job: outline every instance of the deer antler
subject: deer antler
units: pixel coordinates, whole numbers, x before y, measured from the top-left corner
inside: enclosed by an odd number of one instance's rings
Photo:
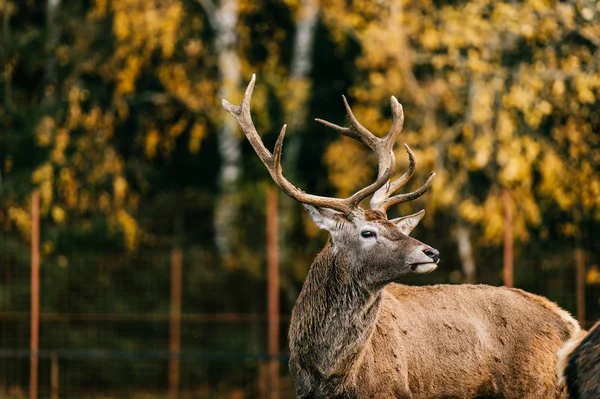
[[[394,170],[390,167],[392,163],[388,158],[393,159],[393,154],[390,150],[386,153],[378,150],[375,151],[380,159],[380,171],[378,179],[373,183],[347,198],[341,199],[307,194],[290,183],[282,174],[281,159],[282,147],[286,129],[286,125],[283,126],[277,140],[272,154],[265,147],[252,121],[250,110],[250,102],[255,83],[256,76],[253,74],[240,106],[234,106],[226,100],[222,101],[223,107],[234,116],[250,143],[270,174],[275,183],[289,196],[302,203],[337,210],[347,215],[353,214],[361,200],[369,196],[382,187],[389,179]]]
[[[387,154],[379,157],[379,164],[378,179],[382,176],[385,170],[395,170],[396,162],[393,152],[393,147],[396,140],[403,128],[404,119],[403,108],[395,97],[391,96],[392,118],[392,125],[387,135],[382,138],[378,138],[360,124],[355,117],[344,95],[343,100],[352,127],[344,127],[319,119],[317,121],[336,130],[342,134],[360,141],[377,153]],[[389,197],[395,192],[405,185],[415,172],[416,164],[414,154],[408,145],[404,144],[409,156],[409,165],[407,171],[399,178],[380,187],[374,194],[370,202],[371,209],[385,211],[394,205],[416,199],[426,192],[436,174],[432,171],[425,183],[418,189],[413,192]]]
[[[425,193],[430,187],[435,176],[435,172],[431,172],[423,185],[413,192],[391,196],[408,182],[414,173],[416,166],[416,162],[414,154],[408,145],[404,144],[405,147],[409,156],[409,166],[405,173],[398,179],[385,185],[376,191],[370,202],[371,209],[382,210],[380,211],[386,212],[391,206],[416,199]]]
[[[360,124],[356,119],[345,97],[343,99],[352,127],[342,127],[320,119],[316,120],[348,137],[358,140],[368,146],[378,156],[378,176],[375,182],[360,190],[348,198],[342,199],[307,194],[293,185],[283,176],[281,162],[282,147],[287,125],[283,126],[276,142],[273,154],[265,147],[252,121],[250,110],[250,102],[254,87],[256,78],[253,74],[241,104],[236,107],[223,98],[222,104],[224,108],[234,116],[250,143],[270,174],[275,183],[289,196],[302,203],[337,210],[347,215],[352,214],[363,199],[374,193],[370,208],[384,211],[394,204],[411,200],[420,196],[428,189],[434,175],[433,171],[425,184],[413,193],[403,194],[387,198],[404,185],[413,174],[415,166],[414,155],[410,149],[405,145],[409,154],[410,162],[409,168],[405,174],[397,180],[390,184],[389,180],[395,169],[396,163],[393,148],[395,141],[403,127],[404,118],[402,107],[396,98],[392,96],[392,104],[393,122],[389,133],[383,138],[378,138]]]

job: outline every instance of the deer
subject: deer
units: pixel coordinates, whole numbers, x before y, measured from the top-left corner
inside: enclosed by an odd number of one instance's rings
[[[440,256],[436,249],[409,236],[424,215],[424,211],[388,220],[387,211],[390,207],[418,198],[428,190],[435,175],[433,171],[419,189],[406,193],[398,193],[416,171],[415,155],[405,143],[409,163],[407,169],[399,178],[392,180],[396,165],[393,147],[404,125],[404,110],[395,97],[391,96],[392,126],[384,137],[376,136],[357,121],[344,96],[343,100],[350,124],[347,128],[320,119],[316,121],[367,146],[378,158],[378,171],[376,180],[347,198],[326,197],[307,193],[296,187],[284,177],[281,164],[286,125],[282,127],[272,153],[266,148],[252,120],[250,105],[256,79],[253,74],[240,105],[222,101],[223,107],[233,116],[275,183],[283,192],[303,205],[316,225],[329,233],[328,242],[312,263],[293,309],[288,334],[290,356],[289,365],[298,398],[468,398],[545,399],[559,398],[563,392],[556,371],[556,352],[580,331],[579,324],[570,314],[548,299],[518,289],[483,285],[452,285],[410,286],[401,284],[404,275],[430,273],[438,267]],[[371,196],[368,209],[363,209],[359,203]]]
[[[582,330],[570,343],[565,345],[559,350],[558,355],[557,370],[560,382],[565,383],[568,396],[569,399],[596,399],[600,398],[600,322],[597,322],[588,333]]]

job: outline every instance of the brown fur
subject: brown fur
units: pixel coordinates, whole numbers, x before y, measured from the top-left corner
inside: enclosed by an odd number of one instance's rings
[[[589,333],[582,332],[564,346],[558,353],[558,369],[559,377],[565,381],[569,399],[596,399],[600,398],[600,321],[591,329]]]
[[[516,289],[478,285],[445,285],[414,287],[391,283],[382,288],[372,290],[353,279],[352,268],[331,242],[315,260],[294,309],[289,333],[291,357],[290,368],[296,379],[297,395],[301,398],[464,398],[548,399],[558,398],[561,392],[556,373],[556,352],[579,328],[577,322],[558,306],[544,298]]]

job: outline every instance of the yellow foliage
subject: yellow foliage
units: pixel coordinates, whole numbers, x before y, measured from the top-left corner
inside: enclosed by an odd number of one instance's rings
[[[54,249],[54,245],[52,241],[44,241],[42,244],[40,249],[42,254],[45,256],[51,255],[53,253]]]
[[[600,157],[598,137],[591,131],[589,119],[598,112],[591,109],[600,94],[600,76],[597,72],[597,55],[584,46],[565,51],[564,39],[574,31],[591,41],[600,36],[600,26],[594,17],[598,12],[587,8],[587,19],[582,14],[587,5],[531,0],[515,3],[482,1],[460,2],[437,7],[430,2],[411,0],[399,4],[379,3],[380,18],[371,20],[368,7],[361,2],[331,1],[323,2],[324,10],[330,14],[324,20],[332,29],[351,30],[363,51],[356,63],[369,79],[357,83],[350,91],[359,104],[352,105],[359,120],[372,131],[381,132],[386,130],[381,104],[391,93],[404,98],[407,130],[403,135],[407,142],[418,142],[422,148],[435,148],[440,155],[435,159],[424,153],[425,162],[434,162],[438,175],[428,201],[429,206],[451,208],[469,222],[483,224],[485,243],[499,243],[503,224],[501,193],[503,185],[512,189],[515,208],[513,224],[515,237],[527,240],[528,226],[540,224],[540,197],[554,200],[562,209],[571,210],[576,198],[572,192],[579,190],[579,202],[587,209],[596,209],[600,218],[600,179],[595,176]],[[464,170],[481,170],[492,182],[486,198],[478,206],[470,197],[471,184]],[[509,58],[520,41],[531,49],[532,62],[506,63],[504,51]],[[329,176],[335,181],[355,172],[344,160],[330,156],[336,174]],[[551,139],[539,128],[547,126],[543,122],[552,122]],[[533,175],[542,177],[539,186],[533,186]],[[417,78],[415,71],[426,76]],[[582,24],[581,17],[591,22]],[[429,66],[433,72],[423,72]],[[418,138],[409,132],[419,132]]]
[[[113,13],[113,31],[118,42],[118,47],[115,53],[117,62],[121,61],[123,66],[117,72],[117,97],[135,92],[135,83],[140,75],[142,68],[155,50],[160,50],[164,59],[168,59],[173,55],[183,14],[183,6],[181,2],[176,0],[166,2],[159,0],[109,0]],[[98,3],[95,9],[100,9]]]
[[[595,77],[595,79],[588,78],[587,76],[576,76],[573,83],[577,91],[577,95],[579,99],[582,103],[593,103],[597,100],[593,90],[598,88],[598,77]]]
[[[51,214],[53,221],[57,224],[62,224],[65,222],[66,218],[66,213],[62,207],[58,206],[54,206],[53,205]]]
[[[45,215],[48,211],[53,200],[54,169],[50,163],[46,162],[37,168],[32,175],[32,182],[37,184],[40,194],[40,211],[42,215]]]
[[[137,82],[144,73],[156,74],[166,89],[166,93],[149,93],[150,101],[157,105],[170,101],[181,101],[197,114],[197,122],[190,126],[191,114],[186,115],[160,133],[156,126],[164,124],[148,122],[149,129],[140,136],[142,149],[149,160],[155,158],[161,149],[168,154],[182,134],[190,129],[189,149],[193,152],[197,152],[206,133],[205,123],[199,122],[203,117],[210,118],[220,113],[214,103],[217,85],[213,75],[215,59],[201,40],[186,32],[187,42],[181,43],[182,29],[191,29],[181,21],[187,17],[195,30],[202,30],[202,17],[185,15],[182,0],[95,0],[85,19],[90,24],[110,22],[115,40],[114,51],[105,59],[100,59],[85,38],[75,38],[74,46],[62,45],[56,49],[56,57],[60,66],[66,66],[71,62],[78,62],[76,73],[62,81],[56,92],[66,103],[65,112],[41,118],[34,131],[37,146],[49,148],[49,158],[33,172],[30,178],[40,191],[42,217],[47,216],[57,224],[67,223],[73,212],[85,219],[89,210],[99,210],[123,230],[127,248],[134,249],[138,234],[131,215],[123,210],[124,205],[129,210],[135,209],[140,197],[129,192],[129,184],[123,175],[124,161],[111,141],[118,123],[129,118],[129,104],[137,95]],[[108,86],[114,86],[112,102],[107,108],[95,99],[90,102],[90,91],[76,78],[79,73],[97,74]],[[18,208],[12,211],[11,223],[25,230],[26,224]],[[189,59],[183,61],[173,55],[180,46]],[[4,167],[9,172],[12,160],[7,156]],[[241,8],[251,10],[254,5],[247,1]],[[106,190],[106,182],[112,182],[112,190]]]
[[[139,57],[131,55],[126,60],[124,68],[118,72],[117,79],[118,82],[116,92],[121,95],[132,93],[135,91],[135,83],[140,73],[141,69],[141,64],[142,60]]]
[[[57,132],[55,139],[55,145],[50,157],[51,160],[56,164],[64,164],[66,160],[65,153],[70,140],[70,138],[68,130],[60,128]]]
[[[170,93],[172,95],[183,103],[192,111],[199,111],[208,105],[206,102],[214,97],[215,87],[215,82],[208,80],[204,80],[197,82],[191,81],[184,65],[178,64],[168,66],[161,66],[158,71],[158,76],[161,82]]]
[[[475,204],[471,197],[461,202],[459,209],[460,216],[467,221],[473,223],[477,223],[481,222],[484,217],[484,211],[482,207]]]
[[[48,161],[40,166],[33,172],[32,177],[32,183],[41,183],[45,181],[52,180],[54,173],[52,165]]]
[[[30,237],[31,233],[31,216],[29,212],[19,207],[14,206],[8,208],[8,219],[14,223],[21,234],[26,237]]]
[[[68,95],[68,104],[69,104],[67,120],[64,127],[68,130],[74,129],[79,125],[82,112],[80,105],[80,101],[84,99],[85,94],[77,85],[73,85],[73,86],[69,88]]]
[[[522,181],[530,179],[530,170],[529,165],[526,160],[519,156],[520,154],[511,151],[518,151],[518,148],[509,148],[507,149],[500,149],[498,155],[498,162],[501,167],[498,177],[500,182],[505,186],[512,186]]]
[[[93,106],[89,113],[83,115],[82,120],[82,124],[85,129],[90,130],[97,128],[100,125],[102,117],[102,110],[97,106]]]
[[[122,209],[118,211],[116,216],[117,222],[124,234],[125,238],[125,245],[127,250],[132,251],[137,249],[138,243],[138,237],[139,227],[137,221],[129,214],[124,210]]]
[[[498,135],[498,139],[504,141],[511,139],[515,130],[515,124],[509,113],[502,109],[498,114],[497,128],[496,129]]]
[[[425,26],[424,30],[420,38],[421,43],[423,47],[429,50],[434,50],[438,48],[440,44],[439,42],[437,30],[432,26]]]
[[[94,0],[94,2],[93,6],[88,14],[88,18],[92,19],[100,19],[105,17],[108,9],[108,0]]]
[[[566,167],[558,155],[553,151],[548,151],[543,154],[540,164],[541,166],[540,170],[542,179],[539,189],[542,193],[554,198],[558,205],[565,210],[571,209],[574,199],[570,192],[564,189],[568,179]]]
[[[124,200],[127,193],[128,185],[127,181],[121,176],[117,176],[113,181],[113,187],[114,199],[116,204],[122,204]]]
[[[79,183],[75,177],[72,170],[68,168],[62,168],[60,171],[59,178],[57,182],[58,193],[60,197],[68,208],[72,209],[76,208],[78,200],[78,193]]]
[[[82,213],[87,212],[90,206],[90,195],[89,191],[84,189],[85,190],[81,190],[79,197],[78,208],[79,212]]]
[[[329,146],[325,154],[324,159],[329,171],[330,180],[334,186],[339,196],[349,196],[359,187],[363,187],[369,184],[368,180],[372,175],[373,170],[371,161],[365,158],[365,154],[360,146],[356,141],[347,138],[343,138],[336,141]]]
[[[185,52],[188,57],[192,58],[196,57],[200,55],[203,49],[203,45],[201,41],[196,38],[194,38],[189,40],[185,46],[184,52],[185,50]]]
[[[483,243],[494,244],[500,244],[504,230],[503,225],[504,220],[503,215],[503,206],[499,196],[495,195],[490,195],[483,204],[483,211],[485,215],[484,233],[482,239]]]
[[[476,170],[481,169],[487,165],[491,155],[492,148],[490,138],[486,135],[479,135],[474,141],[473,139],[472,148],[474,154],[471,158],[470,169]]]
[[[428,210],[446,209],[456,205],[458,200],[456,193],[456,188],[461,185],[461,180],[460,176],[449,176],[447,171],[443,169],[438,169],[436,172],[436,176],[432,184],[431,193],[435,193],[437,194],[426,198],[427,208]]]
[[[193,125],[190,131],[190,137],[188,146],[191,153],[197,153],[200,149],[201,144],[206,134],[204,125],[197,122],[193,124]]]
[[[178,121],[178,122],[171,126],[168,130],[168,136],[172,138],[177,138],[185,129],[188,125],[189,121],[187,116],[182,116]]]
[[[569,222],[562,224],[562,233],[567,236],[572,237],[576,234],[577,230],[577,226],[573,223]]]
[[[102,192],[99,196],[98,202],[98,206],[102,211],[106,212],[109,210],[110,206],[110,195],[106,192]]]
[[[598,266],[599,265],[593,264],[588,270],[586,274],[586,284],[591,285],[593,285],[600,284],[600,270]]]
[[[49,146],[51,143],[54,135],[55,123],[54,119],[48,116],[44,116],[40,121],[36,127],[35,132],[37,143],[38,146],[45,147]]]
[[[160,136],[157,129],[155,127],[151,127],[149,131],[146,133],[144,143],[145,154],[148,159],[152,159],[156,156],[158,143],[160,142]]]

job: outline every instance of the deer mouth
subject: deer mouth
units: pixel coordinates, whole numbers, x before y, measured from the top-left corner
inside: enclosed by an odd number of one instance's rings
[[[410,265],[410,269],[412,273],[419,274],[425,274],[429,273],[433,271],[437,268],[437,262],[425,262],[423,263],[414,263]]]

